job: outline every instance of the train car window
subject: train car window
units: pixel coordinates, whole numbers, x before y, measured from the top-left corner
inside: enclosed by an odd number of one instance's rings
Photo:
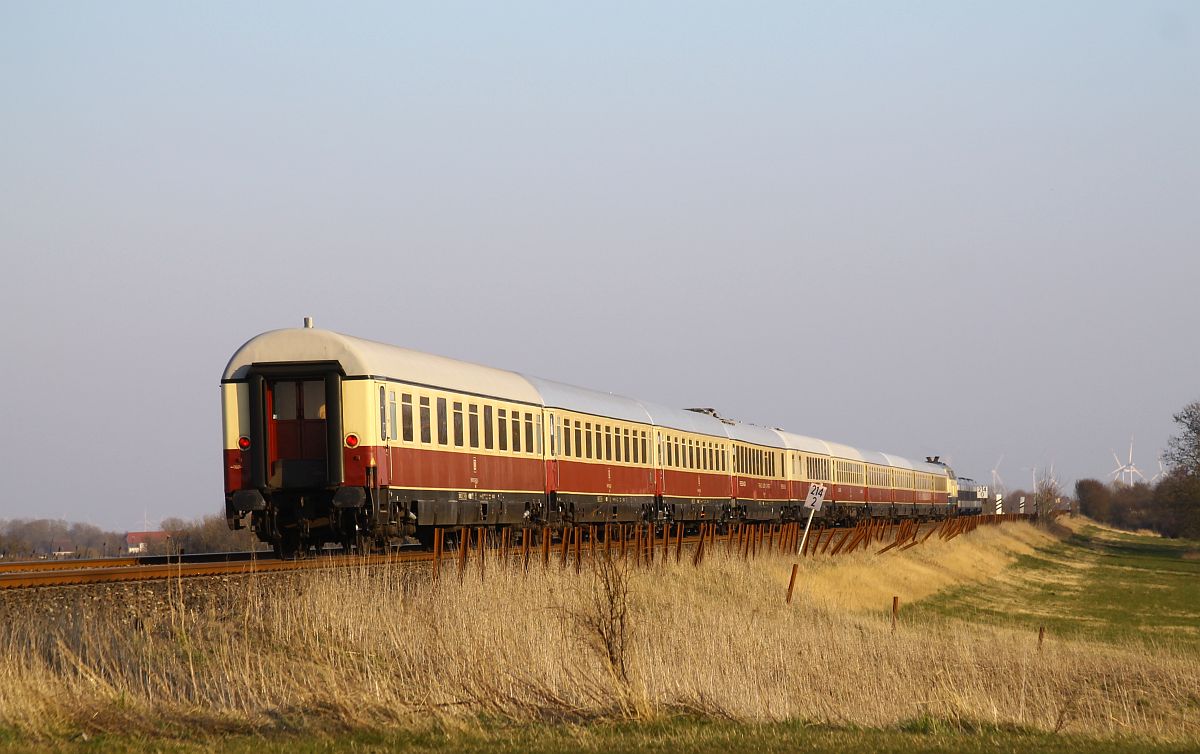
[[[479,448],[479,407],[475,404],[469,404],[468,426],[470,447],[475,448]]]
[[[483,409],[483,434],[484,438],[483,447],[487,450],[492,450],[494,446],[494,427],[493,406],[484,404]]]
[[[398,439],[398,435],[397,406],[396,395],[394,391],[389,391],[389,437],[393,439]]]
[[[385,442],[388,438],[387,417],[386,394],[386,388],[380,385],[379,392],[379,407],[380,429],[380,440]]]
[[[620,463],[623,459],[621,441],[621,427],[613,427],[614,441],[614,456],[613,460]]]
[[[584,458],[593,459],[593,439],[592,424],[589,422],[585,422],[583,435],[585,443],[585,447]]]
[[[293,420],[297,418],[297,407],[296,388],[294,382],[279,382],[274,385],[272,391],[272,418],[276,420]]]
[[[404,393],[401,397],[402,438],[406,442],[412,442],[414,437],[413,428],[413,415],[412,394]]]
[[[643,462],[648,464],[650,460],[648,454],[648,448],[647,433],[644,431],[641,432],[641,451]]]
[[[696,442],[690,439],[687,441],[688,447],[688,452],[687,456],[689,468],[695,469],[697,466]]]
[[[512,450],[515,454],[522,451],[521,438],[521,429],[520,412],[514,409],[512,413],[511,422],[511,428]]]
[[[561,427],[561,442],[563,451],[562,454],[563,457],[569,457],[572,455],[571,450],[571,427],[570,420],[564,418]]]
[[[632,462],[636,464],[640,462],[639,431],[635,429],[632,433],[633,442],[632,445]]]
[[[630,448],[630,431],[627,427],[622,430],[623,438],[623,457],[626,462],[631,461]]]
[[[309,380],[302,383],[303,387],[302,397],[303,401],[302,408],[304,419],[317,420],[325,419],[325,384],[323,380]],[[394,392],[391,398],[394,402]]]
[[[453,402],[453,444],[458,447],[464,446],[464,433],[463,404],[460,402]]]
[[[439,397],[436,401],[437,409],[438,433],[438,444],[443,445],[448,445],[448,426],[447,399]]]
[[[666,466],[673,466],[673,462],[672,443],[669,434],[664,440],[660,438],[660,454],[664,454],[664,441],[665,443],[665,454],[661,462]]]
[[[578,458],[582,457],[583,453],[582,431],[580,422],[576,420],[574,423],[575,441],[575,456]]]
[[[609,461],[613,460],[612,435],[612,427],[606,424],[604,428],[605,438],[605,456],[604,460]]]
[[[432,436],[431,432],[432,428],[430,402],[430,398],[422,395],[419,399],[421,430],[420,434],[421,442],[427,444],[432,444]]]
[[[541,428],[541,417],[538,418],[538,424],[539,436],[535,443],[533,415],[527,412],[525,415],[525,442],[526,452],[531,453],[536,453],[540,452],[541,446],[540,432]]]
[[[508,435],[508,427],[507,410],[503,408],[498,408],[497,413],[498,429],[497,434],[498,450],[503,451],[507,451],[508,447],[507,441]]]

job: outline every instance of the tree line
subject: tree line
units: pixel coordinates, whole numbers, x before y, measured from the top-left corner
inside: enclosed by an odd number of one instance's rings
[[[62,557],[87,558],[123,555],[127,553],[125,532],[108,531],[91,524],[49,519],[16,519],[0,521],[0,558],[11,559],[51,557],[60,552]],[[148,543],[147,554],[167,554],[234,551],[244,551],[261,547],[250,530],[231,531],[222,515],[211,515],[192,520],[169,518],[161,521],[161,529],[167,536],[161,540]]]
[[[1167,473],[1155,484],[1141,482],[1130,485],[1119,483],[1109,484],[1093,479],[1079,480],[1074,487],[1081,513],[1098,521],[1126,529],[1143,529],[1153,531],[1167,537],[1200,538],[1200,400],[1189,404],[1173,417],[1179,430],[1171,438],[1163,458]]]

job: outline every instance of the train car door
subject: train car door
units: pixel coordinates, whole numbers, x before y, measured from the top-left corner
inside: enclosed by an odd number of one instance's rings
[[[327,469],[326,447],[327,441],[325,379],[280,379],[267,384],[267,424],[269,485],[276,489],[317,487],[325,485]]]

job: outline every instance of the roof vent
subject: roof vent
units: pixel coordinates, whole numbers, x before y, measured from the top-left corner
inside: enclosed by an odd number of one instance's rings
[[[309,316],[305,316],[303,320],[303,324],[304,328],[308,329],[312,329],[314,327],[313,322],[313,318]]]

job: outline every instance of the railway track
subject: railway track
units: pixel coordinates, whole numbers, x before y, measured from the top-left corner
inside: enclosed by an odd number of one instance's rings
[[[352,555],[320,556],[297,560],[282,560],[269,553],[265,554],[237,553],[224,558],[200,557],[193,560],[175,557],[149,558],[144,562],[137,558],[118,558],[71,561],[47,561],[10,564],[0,568],[0,590],[40,587],[155,580],[203,576],[240,575],[297,570],[422,561],[430,559],[431,553],[423,551],[401,551],[385,555],[358,556]]]
[[[433,573],[457,563],[460,571],[470,561],[504,560],[514,556],[528,562],[574,564],[577,570],[585,559],[604,553],[641,562],[680,556],[683,548],[709,548],[744,557],[755,557],[761,552],[793,552],[799,547],[801,527],[796,524],[727,526],[720,534],[714,527],[705,527],[702,533],[686,534],[671,527],[620,527],[577,526],[568,528],[555,540],[535,536],[533,543],[516,543],[509,529],[490,537],[477,530],[474,536],[467,536],[462,546],[445,547],[446,541],[439,535],[432,549],[402,548],[387,554],[367,555],[328,554],[286,561],[269,552],[212,553],[177,556],[146,556],[69,560],[21,561],[0,565],[0,590],[215,576],[437,561]],[[822,527],[812,530],[801,557],[832,555],[882,543],[881,554],[896,547],[898,552],[921,543],[941,530],[943,540],[967,532],[983,524],[993,524],[1019,517],[974,516],[919,523],[864,522],[855,527]]]

